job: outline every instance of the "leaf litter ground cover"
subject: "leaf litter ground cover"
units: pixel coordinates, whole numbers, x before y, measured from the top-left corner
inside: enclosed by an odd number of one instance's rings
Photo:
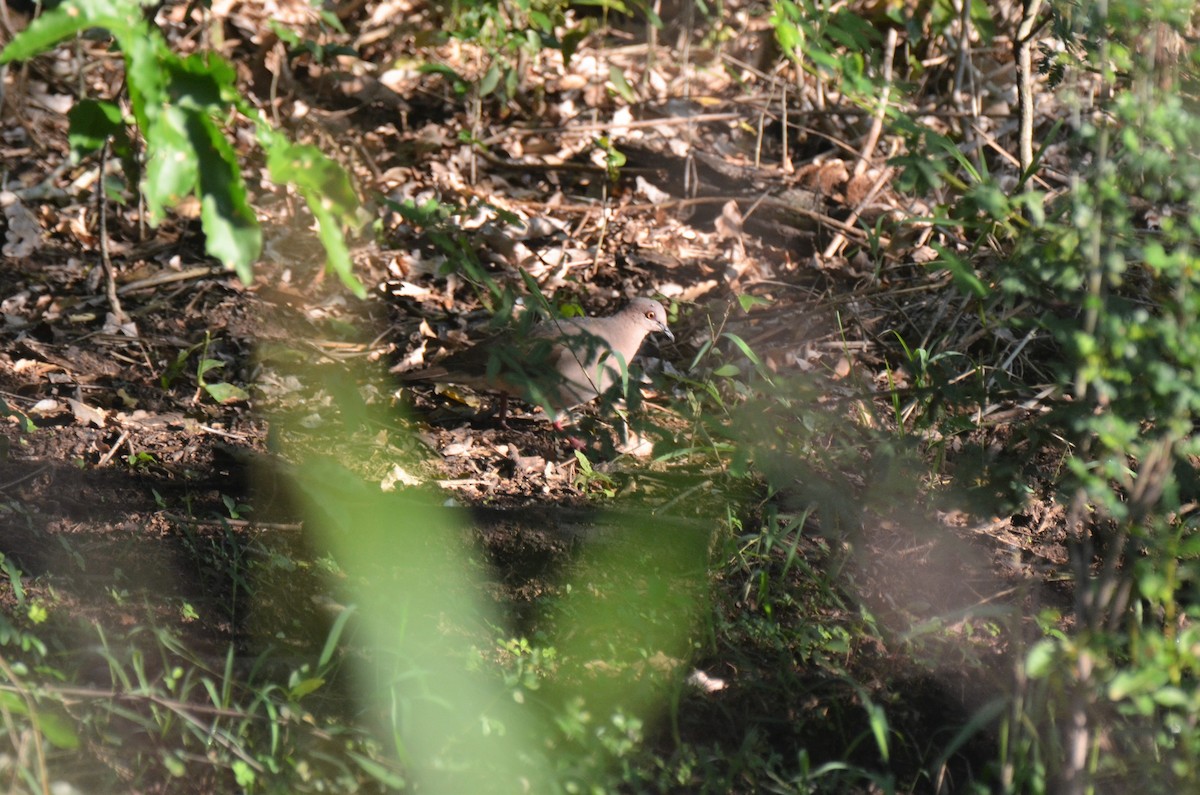
[[[110,205],[107,238],[135,335],[107,322],[97,255],[94,164],[68,165],[62,105],[71,90],[50,58],[11,78],[0,152],[22,185],[13,194],[37,229],[3,269],[0,389],[12,414],[3,429],[5,605],[21,632],[50,639],[60,670],[92,695],[173,687],[184,667],[239,692],[215,704],[195,688],[169,707],[184,724],[228,710],[218,763],[204,764],[191,740],[155,739],[155,700],[133,701],[115,721],[147,771],[129,771],[110,740],[50,751],[61,778],[104,789],[221,791],[274,777],[300,788],[340,777],[393,787],[409,773],[362,728],[387,720],[353,700],[354,659],[374,654],[369,630],[345,618],[349,579],[398,577],[396,570],[350,572],[303,528],[314,519],[295,492],[306,462],[326,459],[397,496],[396,510],[449,512],[477,591],[497,608],[500,624],[444,628],[489,667],[513,677],[513,692],[594,687],[599,679],[674,690],[674,709],[631,725],[598,752],[565,728],[555,750],[590,776],[625,757],[640,760],[623,781],[666,789],[744,791],[805,761],[847,760],[913,787],[932,760],[916,739],[959,729],[1008,686],[1009,655],[1021,650],[1024,616],[1066,598],[1046,582],[1065,562],[1053,504],[1033,500],[1004,514],[997,496],[970,516],[931,483],[904,476],[913,459],[869,449],[867,433],[843,447],[843,428],[896,426],[892,405],[870,393],[909,378],[891,337],[954,321],[942,279],[911,266],[929,253],[924,239],[898,242],[905,252],[873,261],[864,227],[902,207],[881,166],[856,169],[847,131],[834,117],[782,157],[777,137],[760,137],[766,76],[747,69],[736,81],[718,60],[643,59],[644,50],[586,41],[569,65],[547,53],[539,102],[460,103],[450,74],[405,66],[430,9],[398,3],[362,3],[336,28],[306,27],[306,43],[353,44],[360,57],[296,53],[257,33],[266,17],[304,4],[228,3],[223,46],[240,76],[296,136],[336,154],[375,201],[377,232],[357,239],[352,256],[370,297],[360,302],[320,273],[321,251],[295,198],[261,185],[254,204],[265,228],[266,254],[250,287],[211,269],[186,211],[143,239],[134,204]],[[525,273],[558,302],[604,315],[629,296],[659,294],[674,302],[677,344],[644,351],[651,382],[627,429],[608,411],[584,412],[582,456],[534,410],[502,426],[479,414],[487,396],[399,387],[386,370],[420,363],[487,331],[485,280],[513,289]],[[650,626],[674,616],[653,592],[674,590],[690,611],[690,649],[643,646],[637,626],[581,623],[573,589],[584,587]],[[619,564],[652,554],[625,539],[620,528],[705,537],[701,565],[627,579]],[[110,97],[120,75],[98,44],[83,40],[89,89]],[[470,42],[451,41],[428,53],[461,80],[482,63]],[[159,19],[171,43],[186,49],[198,24],[182,4],[166,4]],[[943,764],[960,778],[988,757],[986,732],[967,738]],[[797,376],[796,405],[749,411],[763,385]],[[598,135],[611,135],[627,160],[614,187],[594,154]],[[647,93],[628,104],[603,85],[611,64]],[[247,707],[274,682],[293,717]],[[246,390],[250,400],[219,403],[204,385],[222,382]],[[881,708],[898,736],[892,763],[876,735]],[[79,693],[63,699],[67,716],[98,715]],[[672,88],[686,80],[707,100],[681,105]],[[271,726],[284,727],[287,752],[264,750]],[[967,452],[996,443],[980,434],[951,440]],[[753,28],[730,43],[730,54],[757,46]],[[583,635],[559,651],[544,640],[571,634]],[[591,740],[607,735],[576,715]]]

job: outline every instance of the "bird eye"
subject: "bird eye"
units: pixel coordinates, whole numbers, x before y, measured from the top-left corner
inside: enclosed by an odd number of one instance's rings
[[[649,319],[654,320],[655,318],[655,312],[652,310],[645,312],[645,317]]]

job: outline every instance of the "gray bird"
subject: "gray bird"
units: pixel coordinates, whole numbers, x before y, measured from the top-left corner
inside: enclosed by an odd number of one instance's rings
[[[452,383],[501,393],[500,415],[503,420],[507,397],[516,396],[542,406],[554,414],[594,400],[620,381],[648,333],[663,332],[673,341],[674,337],[667,325],[666,313],[660,302],[647,298],[636,298],[614,315],[594,318],[551,318],[538,323],[524,337],[509,332],[485,340],[430,367],[401,374],[403,380]]]

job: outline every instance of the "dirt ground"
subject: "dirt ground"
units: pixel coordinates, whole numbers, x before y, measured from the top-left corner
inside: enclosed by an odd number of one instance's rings
[[[623,511],[661,509],[664,522],[718,522],[737,485],[729,474],[653,460],[650,451],[683,447],[695,436],[686,394],[712,375],[711,349],[737,353],[721,333],[735,334],[777,375],[818,374],[831,415],[865,404],[886,418],[891,404],[867,393],[904,374],[890,331],[921,339],[936,324],[945,280],[912,265],[922,246],[897,240],[880,265],[868,261],[862,228],[903,203],[886,187],[862,205],[884,171],[878,163],[861,173],[828,139],[847,133],[833,122],[789,152],[795,169],[754,164],[779,161],[778,135],[756,144],[757,117],[717,69],[702,113],[653,100],[638,104],[621,148],[629,159],[612,197],[586,151],[593,134],[569,103],[604,102],[560,75],[535,126],[515,123],[502,103],[491,118],[473,120],[434,75],[408,73],[385,86],[300,58],[279,85],[277,107],[295,136],[320,144],[351,169],[379,226],[354,238],[356,273],[369,295],[360,301],[321,271],[321,254],[304,211],[278,187],[254,185],[267,251],[248,286],[204,257],[199,222],[181,216],[152,231],[139,226],[136,205],[112,206],[102,235],[94,189],[23,199],[41,229],[35,249],[0,266],[0,394],[9,413],[0,427],[1,550],[72,619],[120,628],[156,622],[218,659],[231,643],[251,657],[266,624],[313,629],[288,634],[320,647],[327,585],[316,568],[296,569],[285,561],[318,559],[303,538],[304,517],[288,494],[289,468],[314,457],[332,456],[365,478],[470,516],[467,531],[485,552],[490,591],[517,629],[557,584],[584,540],[606,531],[597,509],[619,494]],[[487,332],[488,317],[465,276],[439,269],[450,259],[429,233],[394,210],[404,198],[479,205],[461,240],[499,281],[517,285],[521,268],[557,300],[605,315],[635,295],[658,295],[674,306],[675,343],[647,342],[640,363],[650,377],[628,430],[604,408],[589,408],[571,430],[555,430],[538,411],[522,406],[504,425],[485,413],[492,398],[452,388],[404,385],[397,374]],[[1067,563],[1059,509],[1049,502],[972,501],[965,494],[934,504],[899,481],[897,494],[872,497],[843,576],[895,644],[862,658],[882,671],[915,643],[919,622],[959,615],[964,639],[985,606],[1019,605],[1025,615],[1066,598],[1050,583]],[[68,85],[45,60],[10,78],[0,149],[10,187],[64,186],[97,164],[70,165],[61,102]],[[932,727],[947,714],[967,714],[987,696],[979,677],[1004,688],[1010,640],[970,638],[958,647],[942,638],[924,652],[944,656],[910,684]],[[718,733],[732,711],[774,713],[770,690],[748,682],[768,672],[733,671],[719,658],[696,661],[709,675],[741,680],[740,696],[720,705],[693,703],[684,719],[698,735]],[[253,12],[245,5],[226,21],[229,55],[253,86],[272,65],[271,46],[250,47]],[[268,604],[231,600],[239,585],[229,569],[196,567],[197,552],[258,555]],[[398,26],[391,40],[367,36],[384,24],[366,14],[352,20],[364,60],[384,62],[415,35]],[[949,462],[1003,459],[1005,424],[992,437],[966,439]],[[116,326],[102,285],[101,244],[113,259],[120,302],[134,325]],[[458,141],[472,125],[494,137],[485,156]],[[100,89],[120,84],[115,62],[108,58],[90,77]],[[246,399],[215,401],[204,384],[228,383],[246,391]],[[193,27],[180,4],[164,13],[172,37]],[[837,546],[829,511],[819,512],[814,537]],[[686,167],[698,165],[699,190],[688,197],[680,187]],[[768,501],[746,494],[744,519],[761,518]],[[551,166],[518,155],[543,149],[562,156]],[[860,489],[879,455],[845,480]],[[685,130],[697,161],[674,154]],[[506,227],[488,207],[514,212],[518,223]],[[738,295],[762,299],[749,313],[738,308]],[[578,439],[595,473],[581,472]],[[817,486],[808,481],[795,490],[809,500]],[[672,62],[653,67],[677,82]],[[842,229],[853,210],[865,224]]]

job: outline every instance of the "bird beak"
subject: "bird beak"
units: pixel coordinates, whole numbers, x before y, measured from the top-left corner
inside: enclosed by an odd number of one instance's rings
[[[675,336],[667,326],[665,323],[660,323],[660,329],[673,343],[675,340]]]

